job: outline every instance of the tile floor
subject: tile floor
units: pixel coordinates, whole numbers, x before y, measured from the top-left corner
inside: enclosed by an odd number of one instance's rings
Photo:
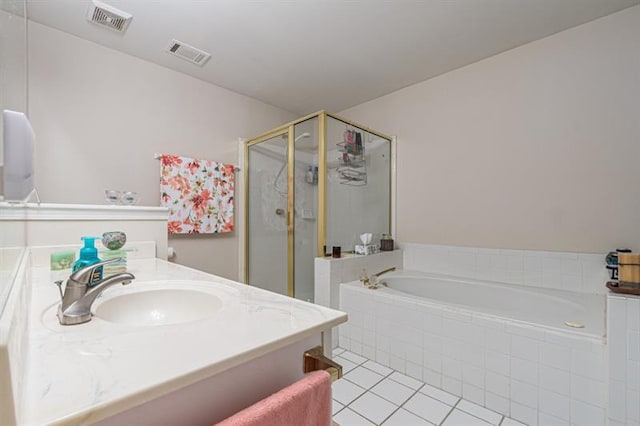
[[[523,426],[523,424],[514,420],[436,388],[351,352],[339,348],[333,351],[333,358],[343,366],[343,378],[333,383],[332,387],[333,395],[333,420],[341,426],[369,426],[374,425],[397,426],[484,426],[488,425],[511,426]]]

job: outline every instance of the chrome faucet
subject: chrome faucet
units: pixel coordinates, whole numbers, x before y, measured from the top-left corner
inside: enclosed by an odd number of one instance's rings
[[[91,311],[91,307],[96,298],[107,288],[113,285],[121,283],[124,285],[129,284],[135,277],[129,273],[120,273],[112,275],[94,283],[91,282],[93,277],[97,270],[107,264],[121,260],[118,258],[101,262],[81,269],[73,273],[67,280],[63,294],[62,287],[62,281],[55,282],[60,291],[61,303],[58,307],[57,315],[61,325],[72,325],[84,323],[90,321],[92,316]]]

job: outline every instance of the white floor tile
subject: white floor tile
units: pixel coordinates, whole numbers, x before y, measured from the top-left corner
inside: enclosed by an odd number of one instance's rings
[[[383,376],[363,367],[356,367],[355,369],[344,375],[344,378],[366,389],[369,389],[373,386],[379,382],[384,378]]]
[[[398,405],[402,404],[412,396],[416,392],[412,389],[388,378],[382,381],[373,387],[370,391]]]
[[[345,351],[345,349],[341,348],[337,347],[339,348],[333,349],[332,353],[332,357],[338,356],[339,355]]]
[[[405,403],[403,407],[409,411],[435,424],[440,424],[445,417],[453,408],[441,402],[420,393],[417,393]]]
[[[332,394],[334,399],[342,404],[346,405],[350,403],[359,396],[363,394],[366,390],[344,379],[340,379],[332,384]]]
[[[501,426],[526,426],[525,424],[517,421],[513,419],[506,417],[502,420]]]
[[[343,367],[343,375],[357,367],[358,365],[355,363],[339,356],[332,359]]]
[[[375,372],[384,376],[391,374],[394,370],[373,361],[369,360],[362,364],[362,366],[367,368]]]
[[[489,423],[494,425],[498,425],[502,419],[502,415],[494,412],[486,408],[465,400],[462,400],[457,406],[456,408],[466,412],[467,413],[484,420]]]
[[[432,426],[433,424],[425,420],[402,408],[401,408],[393,414],[388,420],[383,423],[384,426]]]
[[[357,364],[361,364],[368,360],[367,359],[361,356],[349,351],[345,351],[339,355],[342,357]]]
[[[399,407],[370,392],[367,392],[349,405],[349,408],[376,424],[380,424],[395,411]]]
[[[478,418],[459,410],[454,409],[451,413],[442,424],[442,426],[489,426],[490,424]]]
[[[333,420],[341,426],[375,426],[375,424],[367,420],[358,414],[354,412],[348,408],[345,408],[336,415]]]
[[[461,399],[436,387],[428,385],[370,360],[361,361],[358,355],[348,352],[342,352],[338,358],[343,367],[351,368],[344,378],[332,384],[334,400],[332,406],[333,419],[341,426],[375,425],[382,423],[386,426],[427,426],[431,425],[454,426],[471,426],[492,424],[503,426],[527,426],[506,416],[503,420],[501,415],[465,399]],[[515,409],[515,415],[522,417],[523,413]],[[342,358],[342,354],[346,354],[352,359]],[[443,386],[447,385],[443,377]],[[404,407],[396,409],[403,403]],[[361,367],[355,362],[361,362]]]
[[[388,377],[415,390],[416,390],[425,384],[413,378],[399,372],[395,371]]]
[[[428,384],[426,384],[418,391],[440,401],[448,405],[453,406],[461,399],[456,396],[437,388],[432,386]]]

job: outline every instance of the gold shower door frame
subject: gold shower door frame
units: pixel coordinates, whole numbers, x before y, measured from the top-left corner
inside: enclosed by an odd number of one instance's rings
[[[244,282],[248,282],[249,272],[249,210],[250,206],[249,187],[249,148],[278,136],[288,135],[287,182],[287,286],[288,296],[295,297],[294,278],[294,210],[295,184],[294,180],[295,166],[295,152],[294,139],[295,125],[314,118],[318,116],[318,158],[317,243],[316,252],[318,257],[323,257],[326,243],[326,180],[327,172],[326,167],[327,161],[326,128],[327,116],[349,125],[360,129],[387,140],[392,143],[393,138],[340,116],[321,110],[285,124],[246,142],[244,148],[244,172],[243,170],[245,199],[244,216]],[[389,227],[392,223],[392,206],[389,202]],[[392,179],[389,175],[389,190],[391,195],[392,187]]]

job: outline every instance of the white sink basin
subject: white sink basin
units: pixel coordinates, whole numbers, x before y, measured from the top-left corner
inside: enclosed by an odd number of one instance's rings
[[[93,312],[94,316],[106,321],[136,326],[146,326],[174,324],[191,322],[209,318],[222,308],[223,304],[220,298],[207,292],[190,289],[149,289],[144,291],[133,292],[112,297],[101,302],[97,302]]]

